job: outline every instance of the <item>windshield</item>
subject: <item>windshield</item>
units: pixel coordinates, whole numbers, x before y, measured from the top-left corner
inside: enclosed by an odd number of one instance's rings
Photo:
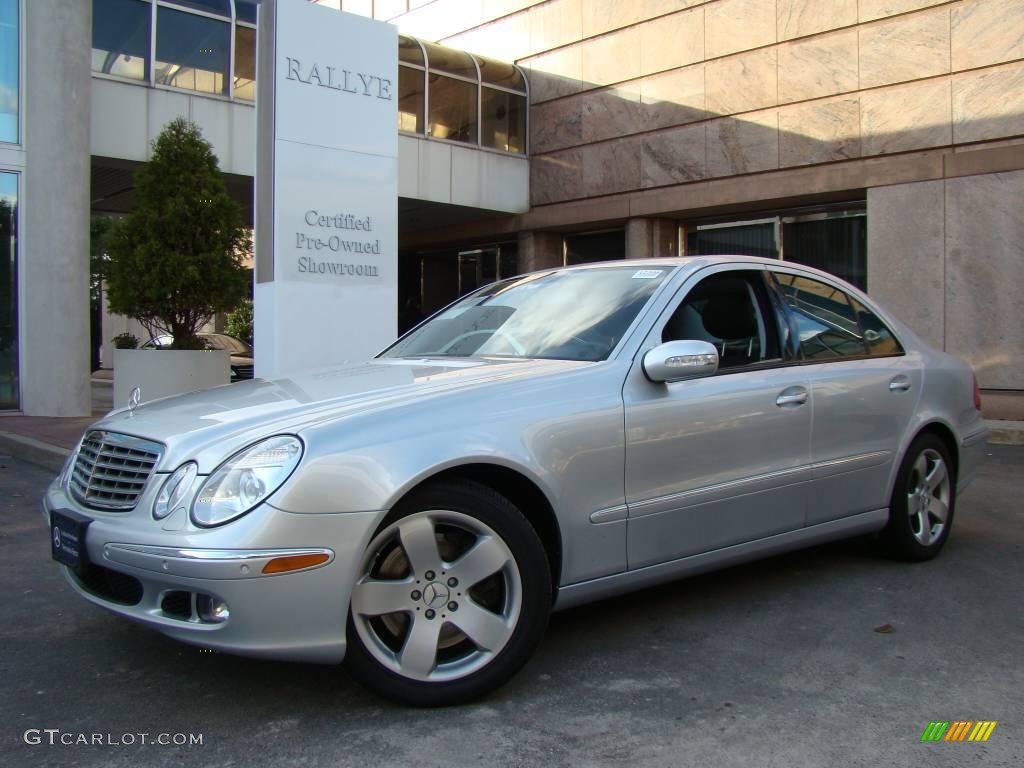
[[[640,311],[673,267],[639,269],[634,267],[581,269],[536,273],[495,283],[469,295],[405,336],[383,353],[381,357],[497,357],[542,358],[596,361],[607,358]]]

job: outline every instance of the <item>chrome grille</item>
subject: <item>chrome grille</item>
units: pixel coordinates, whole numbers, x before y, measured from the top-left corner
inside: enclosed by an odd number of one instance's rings
[[[69,488],[74,497],[86,506],[107,510],[127,511],[133,509],[160,456],[162,446],[157,443],[128,435],[94,430],[84,436],[69,479]]]

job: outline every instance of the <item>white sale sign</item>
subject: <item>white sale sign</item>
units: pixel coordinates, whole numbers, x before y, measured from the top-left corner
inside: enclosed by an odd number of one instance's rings
[[[265,0],[260,7],[258,54],[255,319],[256,374],[261,377],[287,375],[298,370],[369,358],[396,338],[397,326],[397,30],[391,25],[297,0]]]

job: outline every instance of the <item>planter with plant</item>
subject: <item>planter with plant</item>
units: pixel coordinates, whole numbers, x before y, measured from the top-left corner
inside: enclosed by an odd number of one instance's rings
[[[150,161],[136,173],[134,209],[115,230],[109,244],[105,275],[110,310],[137,319],[151,336],[170,335],[174,340],[168,351],[118,349],[114,355],[114,406],[124,406],[133,387],[140,386],[143,401],[229,382],[228,353],[206,349],[196,334],[219,312],[230,311],[248,295],[247,274],[241,262],[250,245],[239,207],[229,194],[213,150],[196,125],[180,117],[168,124],[154,141]]]

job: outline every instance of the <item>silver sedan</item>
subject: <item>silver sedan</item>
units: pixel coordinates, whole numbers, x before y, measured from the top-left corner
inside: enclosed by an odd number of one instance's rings
[[[440,311],[368,363],[216,388],[113,412],[90,428],[43,500],[54,556],[81,597],[180,640],[219,651],[318,662],[347,662],[355,678],[386,696],[417,705],[451,704],[478,697],[509,680],[540,643],[551,611],[822,541],[873,533],[894,556],[915,562],[935,557],[951,533],[956,496],[976,474],[986,439],[976,382],[968,365],[927,345],[861,291],[824,273],[783,262],[741,256],[606,263],[538,272],[492,284]]]

